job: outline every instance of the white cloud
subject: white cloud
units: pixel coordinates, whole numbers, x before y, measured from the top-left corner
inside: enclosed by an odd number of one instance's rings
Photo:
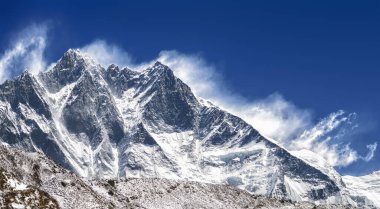
[[[102,40],[96,40],[90,44],[83,47],[80,50],[85,53],[103,66],[107,67],[111,64],[115,64],[122,67],[129,66],[132,64],[132,60],[129,54],[117,46],[112,44],[108,44],[106,41]]]
[[[16,39],[11,42],[10,48],[5,51],[2,55],[0,59],[0,83],[1,83],[10,78],[21,73],[22,72],[27,69],[31,73],[35,74],[45,69],[46,65],[43,54],[46,46],[47,25],[36,25],[36,24],[28,27],[16,36]]]
[[[367,145],[367,148],[369,151],[366,156],[362,157],[361,157],[364,161],[368,162],[368,161],[372,160],[375,155],[375,152],[377,148],[377,142],[375,142],[375,143]]]
[[[317,143],[321,141],[326,141],[326,142],[331,140],[331,136],[329,134],[341,126],[343,123],[351,121],[355,116],[355,114],[351,114],[347,115],[341,110],[338,111],[333,113],[332,113],[327,117],[320,120],[313,128],[305,130],[299,137],[293,140],[292,141],[292,145],[290,146],[295,147],[301,149],[313,149],[311,148],[315,146],[315,143]]]
[[[299,109],[292,103],[286,100],[279,94],[275,93],[263,99],[254,101],[240,105],[226,105],[228,110],[244,119],[264,135],[272,138],[282,143],[285,143],[296,136],[311,125],[311,115],[310,111]]]
[[[200,56],[196,55],[188,55],[180,53],[176,51],[161,51],[157,59],[157,60],[169,66],[179,78],[189,85],[196,94],[204,98],[208,98],[214,100],[214,102],[218,102],[220,97],[224,95],[225,96],[224,100],[228,100],[233,99],[229,93],[228,89],[223,88],[219,83],[222,77],[215,71],[214,67],[207,64]]]
[[[356,126],[354,122],[357,114],[346,114],[344,111],[340,110],[339,111],[332,113],[327,117],[319,121],[315,126],[310,129],[306,129],[299,137],[291,141],[291,144],[288,145],[288,149],[297,150],[307,149],[319,154],[321,156],[332,166],[346,166],[356,161],[360,157],[356,151],[351,148],[349,144],[341,144],[334,142],[344,136],[346,132]]]

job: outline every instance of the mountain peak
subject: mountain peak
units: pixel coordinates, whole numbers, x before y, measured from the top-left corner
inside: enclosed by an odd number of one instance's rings
[[[154,65],[154,67],[167,67],[167,66],[163,64],[159,61],[156,61]]]
[[[169,76],[174,77],[173,71],[166,65],[165,65],[158,61],[156,61],[153,66],[148,68],[146,72],[150,75],[171,75]]]
[[[73,67],[74,66],[79,62],[84,62],[83,56],[82,55],[79,50],[77,50],[69,49],[68,51],[64,53],[64,54],[57,64],[58,67],[59,65],[65,68]]]
[[[90,57],[85,53],[82,52],[78,49],[69,49],[67,52],[66,51],[53,68],[50,69],[46,72],[41,73],[40,77],[43,82],[48,87],[49,91],[56,92],[64,86],[65,86],[76,81],[84,74],[90,73],[92,75],[99,75],[104,73],[104,69]]]
[[[13,80],[9,80],[10,82],[14,81],[25,82],[29,82],[33,80],[33,76],[30,71],[26,70],[24,71]]]
[[[92,58],[88,56],[79,49],[69,49],[68,51],[64,53],[63,57],[61,58],[57,64],[58,65],[62,66],[64,68],[69,68],[74,67],[78,65],[82,65],[87,66],[91,65],[95,66],[98,65]]]
[[[70,48],[69,50],[64,53],[62,59],[65,60],[75,60],[84,59],[84,55],[83,54],[80,50],[81,49],[72,49]]]
[[[58,71],[67,71],[69,68],[71,72],[79,69],[81,71],[85,70],[94,69],[98,70],[98,69],[102,68],[99,63],[98,63],[92,58],[90,56],[83,52],[78,49],[69,49],[68,51],[64,53],[64,54],[53,69],[53,70]]]
[[[81,53],[80,49],[76,48],[77,49],[72,48],[68,49],[65,53],[66,54],[81,54]]]

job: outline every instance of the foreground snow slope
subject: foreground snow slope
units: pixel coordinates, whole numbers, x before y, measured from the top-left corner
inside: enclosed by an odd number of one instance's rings
[[[0,199],[0,208],[41,208],[52,209],[59,208],[63,209],[114,208],[142,208],[155,209],[160,208],[164,209],[185,208],[203,208],[207,209],[224,208],[297,208],[302,209],[321,208],[350,208],[350,207],[334,205],[316,207],[314,204],[305,202],[299,203],[252,195],[245,191],[229,186],[161,179],[128,179],[124,178],[117,180],[96,180],[88,181],[57,165],[41,153],[27,153],[19,151],[0,145]]]

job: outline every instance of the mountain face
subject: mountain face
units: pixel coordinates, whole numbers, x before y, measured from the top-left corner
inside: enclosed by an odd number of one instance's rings
[[[41,152],[60,165],[87,179],[105,179],[125,177],[161,178],[231,185],[255,194],[298,201],[313,201],[319,203],[357,204],[338,174],[324,170],[307,160],[296,157],[280,146],[262,136],[252,127],[241,119],[194,95],[189,87],[174,75],[168,67],[158,62],[145,70],[140,72],[112,65],[105,69],[90,58],[76,50],[68,50],[53,68],[36,76],[26,72],[12,81],[7,81],[0,86],[0,140],[12,146],[26,151]]]

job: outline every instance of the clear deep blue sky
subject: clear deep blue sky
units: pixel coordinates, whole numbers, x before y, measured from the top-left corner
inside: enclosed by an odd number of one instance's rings
[[[274,92],[279,92],[299,107],[313,110],[317,119],[339,109],[358,114],[360,125],[370,127],[366,131],[356,134],[350,144],[364,154],[366,144],[380,140],[380,1],[376,0],[351,1],[353,0],[285,1],[281,0],[275,1],[148,1],[144,0],[122,1],[69,1],[39,0],[21,1],[0,1],[0,48],[2,53],[7,47],[9,39],[17,32],[31,23],[48,21],[52,23],[51,38],[47,53],[48,58],[52,61],[58,59],[67,48],[83,46],[96,39],[103,39],[121,46],[133,55],[137,61],[149,60],[157,56],[158,52],[165,49],[174,49],[184,53],[200,53],[209,62],[214,64],[218,70],[226,79],[227,84],[235,91],[250,99],[263,98]],[[380,153],[378,149],[375,159],[368,163],[360,162],[339,170],[344,173],[364,173],[374,170],[380,170]]]

